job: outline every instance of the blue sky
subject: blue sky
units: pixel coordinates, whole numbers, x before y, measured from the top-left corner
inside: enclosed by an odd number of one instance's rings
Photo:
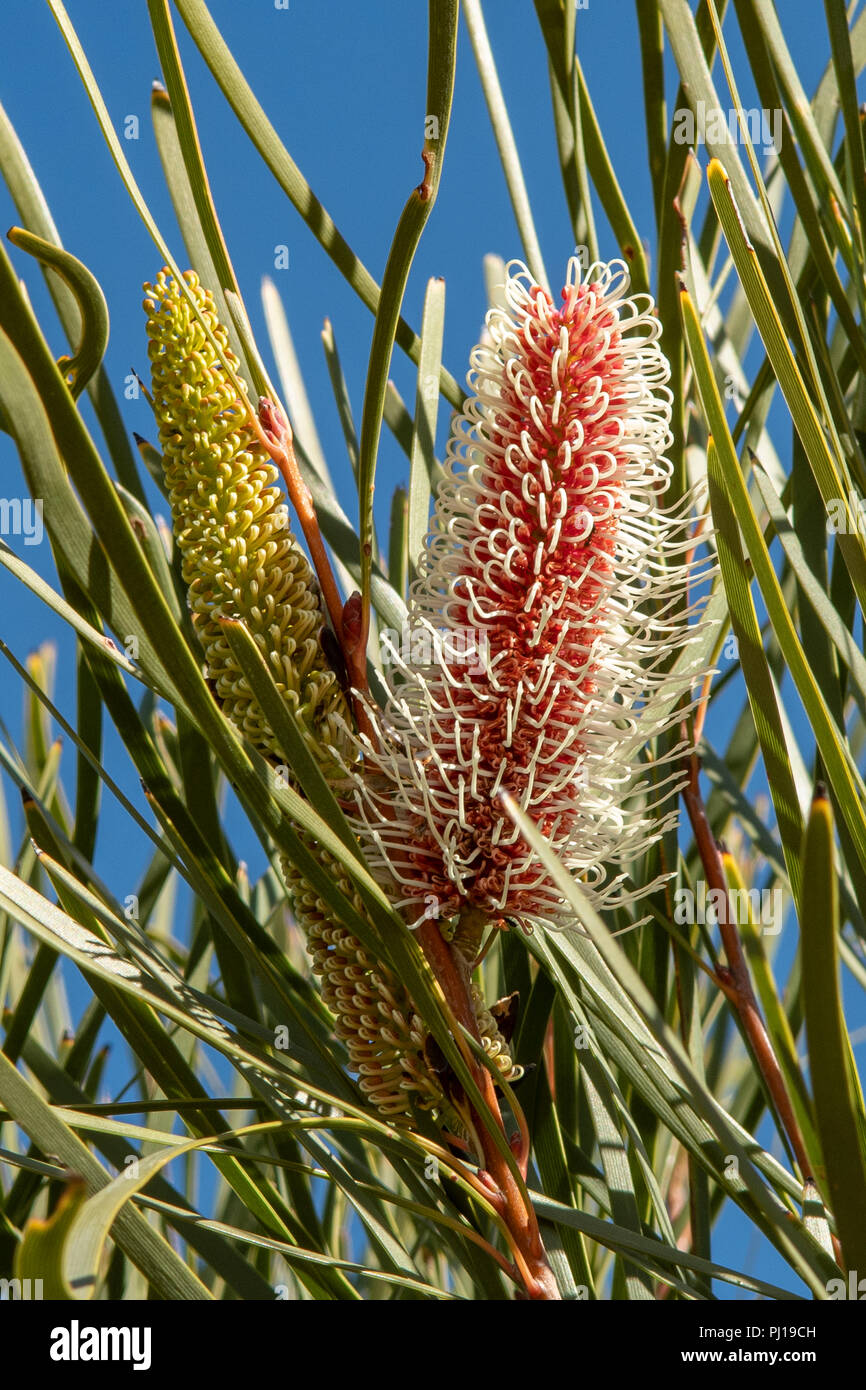
[[[285,144],[349,243],[379,281],[395,226],[409,191],[420,179],[425,103],[426,7],[421,1],[293,0],[282,10],[268,0],[212,0],[210,11]],[[121,183],[48,6],[29,0],[6,0],[0,20],[0,97],[19,133],[68,249],[85,260],[103,287],[112,315],[107,364],[129,430],[156,438],[147,402],[123,400],[123,382],[132,367],[147,376],[141,286],[162,264]],[[270,273],[284,299],[320,435],[344,507],[354,519],[353,486],[319,338],[325,316],[332,321],[358,425],[373,319],[344,282],[248,143],[179,20],[176,24],[216,204],[260,346],[267,350],[258,285]],[[412,270],[403,315],[417,328],[429,276],[446,280],[445,362],[461,381],[486,308],[481,260],[490,251],[509,259],[522,254],[466,32],[462,29],[455,100],[441,189]],[[487,6],[487,20],[551,282],[559,281],[573,246],[553,135],[545,54],[531,3],[504,0]],[[120,135],[129,116],[139,117],[138,139],[124,141],[125,151],[156,220],[181,263],[184,255],[153,140],[149,111],[151,83],[160,74],[145,4],[70,0],[69,11]],[[636,22],[631,0],[594,0],[578,15],[578,48],[610,153],[639,230],[652,248],[653,227]],[[42,639],[58,643],[58,707],[74,720],[74,643],[43,606],[3,572],[0,577],[3,636],[20,660]],[[807,92],[813,90],[828,57],[821,8],[812,0],[784,0],[783,22]],[[103,826],[97,866],[120,898],[134,889],[146,848],[119,813]],[[406,459],[385,431],[378,465],[377,513],[384,523],[393,487],[407,479]],[[58,355],[66,347],[35,265],[19,252],[12,253]],[[20,685],[6,667],[0,670],[0,716],[16,739],[22,730]],[[138,782],[117,739],[107,729],[106,760],[128,796],[142,807]],[[7,436],[0,436],[1,494],[12,497],[21,489],[18,459]],[[744,1224],[733,1216],[720,1227],[717,1257],[741,1261]],[[239,817],[231,817],[236,849],[260,872],[262,855]],[[392,374],[407,403],[414,400],[414,370],[397,349]],[[53,568],[48,545],[20,549],[24,559],[51,579]],[[0,227],[19,220],[4,187],[0,187]],[[754,1271],[784,1281],[780,1262],[762,1255]],[[274,247],[289,247],[289,269],[274,268]],[[617,254],[602,218],[600,225],[602,255]],[[20,826],[15,788],[5,781],[13,822]],[[74,750],[68,746],[64,765],[72,783]],[[742,53],[731,23],[733,56]],[[755,99],[744,81],[744,103]]]

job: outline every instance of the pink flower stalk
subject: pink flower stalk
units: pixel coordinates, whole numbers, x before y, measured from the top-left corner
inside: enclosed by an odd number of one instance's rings
[[[355,777],[360,831],[377,846],[377,868],[411,925],[431,915],[446,919],[469,905],[495,916],[563,925],[571,910],[512,822],[498,795],[508,790],[599,907],[628,902],[627,867],[676,822],[675,771],[651,778],[641,756],[648,742],[678,721],[690,681],[671,672],[672,660],[695,638],[698,604],[689,600],[689,503],[669,513],[659,508],[672,468],[663,455],[670,441],[669,367],[658,343],[660,328],[650,296],[626,297],[630,279],[622,263],[593,265],[582,279],[577,259],[571,259],[560,309],[520,263],[510,265],[505,309],[491,309],[483,341],[472,353],[468,385],[474,394],[454,425],[430,531],[409,604],[409,638],[393,656],[386,710],[378,714],[380,747],[365,747],[365,773]]]

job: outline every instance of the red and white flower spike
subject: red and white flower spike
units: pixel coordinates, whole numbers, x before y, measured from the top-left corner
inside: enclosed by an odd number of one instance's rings
[[[412,925],[426,915],[446,918],[471,905],[493,915],[564,925],[571,912],[501,805],[499,792],[510,791],[599,908],[629,902],[626,867],[676,822],[676,771],[640,761],[647,743],[683,717],[680,697],[689,693],[690,680],[670,672],[673,659],[696,637],[699,602],[690,597],[690,514],[694,498],[665,513],[660,504],[671,474],[669,367],[659,345],[660,326],[650,296],[627,297],[630,279],[623,263],[595,264],[584,274],[572,258],[559,309],[519,262],[510,264],[504,308],[489,311],[484,339],[471,356],[470,399],[454,426],[429,534],[409,603],[408,632],[393,655],[386,710],[378,714],[379,748],[365,747],[365,772],[355,778],[360,831],[378,847],[378,870]]]

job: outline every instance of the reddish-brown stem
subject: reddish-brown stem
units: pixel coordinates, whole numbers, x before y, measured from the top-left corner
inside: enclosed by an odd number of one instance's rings
[[[472,1110],[473,1127],[481,1145],[484,1165],[502,1205],[502,1216],[508,1228],[515,1260],[520,1269],[529,1297],[535,1299],[558,1300],[560,1296],[541,1239],[535,1215],[527,1195],[482,1119]],[[480,1036],[469,996],[468,982],[435,923],[429,919],[418,926],[416,934],[456,1020],[480,1043]],[[464,1055],[487,1106],[504,1134],[504,1128],[492,1076],[464,1047]]]
[[[362,699],[367,689],[366,650],[369,627],[369,602],[354,594],[343,606],[319,528],[312,497],[300,474],[294,452],[291,428],[282,409],[266,398],[259,399],[259,418],[252,419],[256,434],[281,473],[309,549],[335,636],[340,644],[350,685],[357,694],[352,703],[358,728],[376,746],[376,736]],[[560,1297],[544,1248],[529,1198],[481,1118],[470,1108],[471,1124],[481,1146],[485,1174],[491,1181],[490,1195],[503,1217],[516,1264],[530,1298],[555,1300]],[[455,1020],[480,1044],[481,1040],[471,1002],[468,970],[461,967],[433,921],[427,920],[419,926],[416,933]],[[504,1127],[491,1074],[474,1059],[458,1033],[455,1038],[493,1117],[504,1135]],[[522,1123],[517,1160],[522,1173],[528,1161],[528,1132]]]
[[[300,473],[294,451],[292,431],[287,418],[281,408],[263,396],[259,401],[259,418],[253,417],[253,426],[262,444],[281,473],[291,502],[308,545],[323,597],[334,632],[341,640],[343,605],[320,531],[311,494]]]
[[[519,1132],[511,1144],[521,1175],[525,1183],[527,1175],[531,1143],[528,1127],[524,1113],[521,1107],[513,1103],[512,1107],[518,1124]]]
[[[811,1163],[805,1147],[781,1068],[765,1026],[751,980],[736,925],[729,907],[719,917],[719,927],[728,967],[715,972],[719,985],[737,1010],[757,1063],[789,1140],[804,1180],[811,1178]],[[689,755],[688,778],[682,793],[709,888],[723,895],[721,901],[729,903],[728,884],[721,853],[712,832],[699,786],[700,762],[696,751]]]
[[[359,650],[359,637],[344,620],[351,601],[344,607],[319,527],[312,496],[300,473],[293,445],[292,430],[284,411],[265,396],[259,399],[259,416],[252,415],[252,425],[259,440],[280,472],[308,547],[332,629],[341,649],[351,688],[363,694],[367,689],[366,662],[366,636]],[[373,739],[372,726],[362,699],[353,697],[353,711],[359,730]]]
[[[368,737],[374,749],[377,744],[377,736],[362,697],[368,689],[366,666],[366,656],[369,632],[369,610],[365,622],[363,602],[360,593],[354,592],[349,598],[343,608],[339,635],[350,689],[359,693],[357,698],[353,696],[355,717],[360,732]]]

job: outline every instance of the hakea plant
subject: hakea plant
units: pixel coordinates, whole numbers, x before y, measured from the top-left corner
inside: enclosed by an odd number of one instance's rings
[[[669,480],[670,395],[652,300],[629,298],[626,267],[596,265],[582,278],[572,260],[560,310],[521,266],[508,275],[504,308],[492,310],[468,380],[475,393],[455,423],[431,529],[409,604],[410,651],[429,648],[426,660],[401,662],[383,710],[354,688],[356,723],[323,645],[325,622],[310,567],[293,538],[269,453],[291,448],[287,422],[273,402],[254,420],[211,297],[190,272],[184,289],[164,270],[146,290],[153,392],[175,529],[194,619],[217,701],[266,757],[279,758],[280,748],[224,637],[224,620],[241,620],[253,634],[283,695],[348,809],[351,787],[358,840],[423,946],[453,1015],[485,1050],[491,1070],[475,1071],[489,1109],[499,1114],[494,1082],[520,1079],[508,1045],[515,1000],[487,1008],[472,977],[487,920],[564,922],[567,914],[559,893],[508,816],[499,794],[509,793],[601,904],[627,900],[621,866],[645,850],[676,818],[668,799],[677,773],[639,773],[641,749],[680,718],[690,682],[672,663],[692,638],[690,498],[668,514],[660,505]],[[456,1144],[474,1146],[503,1203],[530,1294],[552,1297],[554,1286],[533,1218],[402,983],[342,925],[286,858],[283,872],[322,990],[363,1092],[380,1111],[404,1124],[427,1108]],[[364,907],[347,876],[319,847],[311,846],[361,912]],[[518,1135],[521,1170],[529,1157]]]
[[[443,920],[459,914],[563,924],[571,915],[559,891],[513,823],[499,794],[509,793],[600,907],[630,901],[625,869],[675,822],[677,770],[641,777],[641,755],[648,742],[681,720],[691,676],[678,674],[673,661],[695,637],[694,544],[690,536],[691,497],[668,512],[661,507],[672,469],[664,455],[670,441],[669,366],[659,344],[660,324],[649,295],[628,297],[629,277],[623,263],[593,265],[582,278],[578,259],[571,259],[560,309],[519,262],[509,267],[504,306],[490,309],[484,339],[471,355],[470,400],[455,421],[427,543],[410,596],[407,640],[394,653],[386,709],[377,716],[378,742],[366,741],[364,771],[356,775],[359,830],[377,846],[377,868],[411,923],[434,911]]]
[[[265,442],[286,426],[280,410],[269,402],[261,435],[226,368],[230,365],[241,388],[246,389],[211,295],[191,270],[184,274],[186,293],[166,268],[145,289],[153,404],[163,456],[163,467],[192,618],[203,648],[208,679],[223,710],[267,759],[282,761],[283,751],[236,661],[221,624],[225,620],[242,621],[258,644],[277,686],[324,770],[340,781],[342,761],[351,751],[348,710],[337,676],[329,665],[321,642],[325,621],[312,569],[290,530],[289,516]],[[410,1120],[416,1108],[429,1109],[458,1129],[461,1123],[425,1054],[431,1043],[405,989],[384,962],[373,960],[354,934],[331,920],[325,905],[284,855],[281,863],[297,920],[304,931],[314,971],[322,977],[322,993],[363,1091],[378,1110],[400,1121]],[[482,1043],[501,1074],[511,1080],[519,1076],[499,1026],[476,992],[471,1000]],[[361,914],[364,909],[347,876],[319,847],[311,846]]]
[[[0,852],[0,1286],[36,1282],[62,1297],[334,1301],[537,1299],[671,1300],[856,1298],[866,1264],[866,1113],[850,1047],[866,940],[866,677],[855,646],[866,608],[864,431],[863,146],[856,97],[866,66],[857,6],[827,3],[827,34],[783,24],[783,5],[636,5],[642,78],[618,95],[613,116],[647,152],[652,198],[633,205],[597,97],[614,70],[600,23],[575,29],[575,4],[537,4],[537,29],[486,25],[484,0],[429,0],[426,85],[419,60],[364,105],[371,132],[402,110],[422,146],[422,181],[383,136],[371,151],[404,209],[367,269],[350,203],[339,229],[321,195],[346,141],[324,102],[304,158],[261,99],[264,45],[283,61],[274,21],[247,33],[236,56],[201,0],[149,5],[153,42],[119,53],[130,93],[161,69],[150,112],[166,183],[152,209],[98,78],[63,3],[50,2],[74,68],[120,182],[97,189],[97,221],[48,205],[36,173],[64,141],[55,120],[27,152],[0,105],[0,183],[23,224],[0,240],[0,449],[18,449],[24,490],[1,500],[0,572],[22,600],[0,649],[21,682],[23,717],[4,707],[0,765],[23,810]],[[293,210],[304,263],[330,266],[338,313],[373,316],[372,333],[322,337],[333,398],[330,450],[346,445],[338,497],[323,458],[276,284],[261,284],[268,356],[308,448],[302,453],[245,326],[218,211],[218,188],[241,189],[259,249]],[[170,262],[161,216],[168,207],[203,276],[163,269],[144,290],[165,529],[126,435],[144,406],[111,390],[119,360],[97,274],[112,261],[100,229],[147,230]],[[478,141],[486,105],[502,167],[473,169],[473,185],[526,254],[502,273],[470,364],[467,400],[443,351],[444,282],[431,279],[413,324],[429,225],[455,279],[493,247],[449,229],[461,192],[448,149]],[[552,73],[547,124],[564,181],[535,208],[518,154],[525,140],[497,75],[517,45],[538,123],[538,79]],[[561,232],[597,259],[596,211],[617,263],[577,264],[548,287],[538,247]],[[387,532],[376,544],[385,427],[411,456],[408,492],[396,477]],[[162,1118],[187,1139],[155,1155],[136,1183],[111,1181],[136,1152],[149,1153]],[[225,98],[256,158],[247,169],[232,138],[228,170],[212,118]],[[775,153],[738,98],[756,87],[780,105]],[[325,64],[296,63],[288,101],[302,105],[328,86]],[[480,101],[454,103],[458,49],[469,38]],[[760,1245],[757,1266],[718,1262],[744,1222]],[[69,83],[47,47],[33,70],[48,102]],[[717,129],[680,119],[722,102],[738,109]],[[432,456],[446,402],[457,409],[442,467]],[[414,412],[386,386],[417,368]],[[673,113],[658,97],[661,66],[680,91]],[[74,665],[56,692],[54,636]],[[124,794],[133,767],[147,802]],[[358,430],[350,401],[366,378]]]

